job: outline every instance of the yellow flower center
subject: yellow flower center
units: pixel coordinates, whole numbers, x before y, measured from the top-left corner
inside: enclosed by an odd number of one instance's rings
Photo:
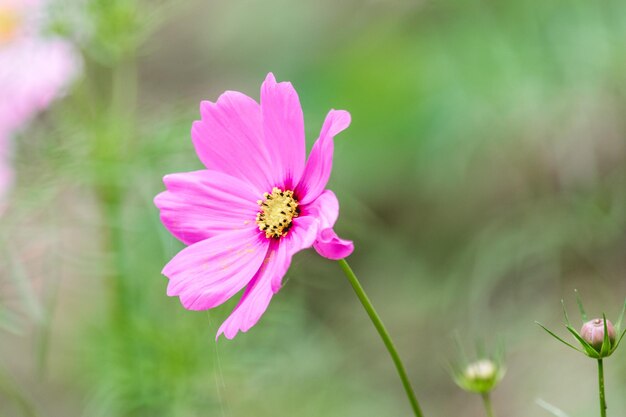
[[[6,8],[0,7],[0,44],[7,43],[15,37],[20,21],[19,17],[13,10]]]
[[[293,191],[289,190],[284,190],[274,187],[271,193],[264,193],[265,200],[257,200],[261,210],[257,215],[256,222],[259,226],[259,230],[264,231],[267,238],[278,238],[286,236],[292,225],[293,218],[298,217],[299,213],[298,203],[294,196]]]

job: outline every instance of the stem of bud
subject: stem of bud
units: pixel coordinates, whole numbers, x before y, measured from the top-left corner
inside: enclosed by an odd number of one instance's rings
[[[419,404],[410,382],[403,363],[387,330],[360,283],[358,279],[350,267],[345,259],[337,260],[343,271],[353,288],[359,300],[362,304],[379,334],[391,357],[400,378],[408,399],[411,405],[413,412],[416,417],[423,417]]]
[[[486,411],[487,417],[495,417],[489,391],[482,394],[483,403]]]
[[[606,417],[606,411],[607,407],[605,397],[604,381],[603,360],[598,358],[598,373],[599,387],[600,409],[601,417]]]

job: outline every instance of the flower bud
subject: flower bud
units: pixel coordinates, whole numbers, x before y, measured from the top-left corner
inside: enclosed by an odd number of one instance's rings
[[[493,361],[487,359],[483,359],[470,364],[469,364],[465,370],[464,375],[466,379],[473,381],[485,381],[492,380],[496,376],[497,372],[497,367]]]
[[[463,389],[470,392],[481,393],[489,392],[495,388],[504,375],[505,371],[504,367],[500,364],[489,359],[481,359],[469,364],[463,369],[459,369],[454,376],[455,382]]]
[[[599,351],[602,347],[604,336],[604,320],[601,318],[597,318],[585,323],[581,329],[580,334],[584,340],[588,343],[595,349]],[[615,344],[616,336],[613,324],[608,320],[606,320],[606,324],[609,340],[611,345]]]

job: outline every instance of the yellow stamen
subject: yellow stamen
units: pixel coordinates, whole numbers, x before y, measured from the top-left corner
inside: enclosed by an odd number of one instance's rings
[[[20,21],[19,16],[15,12],[10,9],[0,7],[0,44],[7,43],[15,37]]]
[[[261,210],[257,215],[256,222],[259,226],[259,230],[264,231],[267,238],[278,238],[286,236],[292,225],[293,218],[298,217],[299,213],[298,203],[294,196],[293,191],[289,190],[284,190],[274,187],[271,193],[264,193],[265,200],[258,200]]]

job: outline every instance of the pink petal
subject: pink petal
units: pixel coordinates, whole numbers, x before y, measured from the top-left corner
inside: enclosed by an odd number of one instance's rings
[[[303,213],[307,216],[312,216],[318,219],[320,223],[320,229],[322,229],[334,226],[339,214],[339,203],[337,198],[333,191],[329,190],[325,190],[312,204],[306,205],[303,209]]]
[[[71,82],[77,77],[82,65],[80,58],[70,43],[57,39],[48,39],[33,37],[25,37],[0,46],[0,129],[5,133],[12,133],[20,129],[40,111],[48,107],[53,100],[63,94]]]
[[[302,174],[304,167],[306,150],[305,149],[304,122],[302,110],[298,96],[291,83],[287,82],[276,83],[273,73],[269,73],[266,78],[261,88],[261,108],[265,141],[268,150],[272,161],[274,185],[281,186],[291,189],[297,184]]]
[[[228,339],[234,338],[239,331],[245,332],[255,325],[267,308],[272,297],[280,288],[282,279],[290,266],[292,256],[297,252],[312,245],[317,235],[319,221],[311,216],[303,216],[295,219],[292,227],[287,235],[278,241],[272,241],[267,255],[260,270],[252,281],[248,285],[239,303],[233,312],[219,328],[216,339],[223,333]]]
[[[337,220],[339,212],[339,203],[334,193],[330,190],[325,190],[314,202],[305,208],[305,211],[308,215],[316,217],[320,223],[320,227],[315,242],[313,246],[320,255],[333,260],[342,259],[348,256],[353,252],[354,248],[353,242],[339,238],[332,228]]]
[[[209,309],[221,304],[233,296],[249,283],[259,270],[266,255],[269,245],[269,240],[259,234],[255,226],[248,229],[227,232],[189,246],[177,254],[164,268],[162,273],[170,279],[167,290],[168,296],[179,296],[184,307],[191,310],[202,310]]]
[[[283,246],[277,243],[272,243],[261,268],[253,279],[248,285],[241,299],[236,307],[231,314],[220,327],[216,336],[216,341],[222,333],[229,339],[233,339],[239,331],[245,332],[255,325],[266,310],[274,293],[271,286],[274,277],[278,275],[282,277],[288,269],[291,258],[287,253]]]
[[[185,244],[189,245],[224,232],[252,227],[256,227],[255,218],[258,211],[256,200],[260,197],[251,185],[239,179],[217,171],[202,170],[193,172],[173,174],[165,176],[163,181],[168,189],[155,197],[155,205],[160,209],[162,222],[171,233]]]
[[[284,271],[281,273],[276,272],[272,277],[271,288],[274,293],[278,292],[282,285],[282,280],[287,271],[292,257],[298,252],[312,246],[318,233],[319,223],[315,217],[309,216],[304,216],[293,219],[293,224],[288,234],[284,237],[280,239],[279,243],[278,252],[281,259],[286,259]]]
[[[345,240],[338,237],[332,228],[327,228],[320,231],[314,244],[315,250],[322,256],[329,259],[336,260],[345,258],[351,254],[354,250],[354,245],[352,241]]]
[[[263,128],[261,108],[255,100],[239,92],[227,91],[220,96],[215,104],[206,100],[201,103],[200,109],[202,120],[194,122],[192,129],[192,140],[199,158],[208,169],[221,171],[246,181],[254,185],[260,195],[271,189],[274,184],[271,179],[272,165],[263,137]]]
[[[331,110],[328,114],[322,128],[318,139],[312,149],[300,182],[297,187],[297,193],[301,198],[301,204],[307,204],[315,200],[324,190],[331,174],[334,148],[333,137],[348,127],[351,121],[350,115],[347,111],[339,110]]]
[[[24,14],[32,14],[39,13],[41,7],[46,0],[2,0],[2,6],[14,10],[19,11]],[[25,17],[30,17],[29,15]]]

